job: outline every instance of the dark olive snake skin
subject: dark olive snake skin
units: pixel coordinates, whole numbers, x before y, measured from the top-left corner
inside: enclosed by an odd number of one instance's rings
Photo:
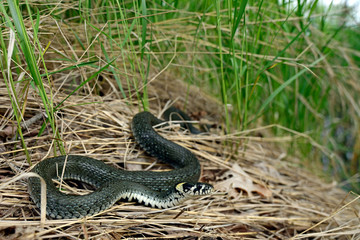
[[[55,157],[46,159],[36,165],[33,170],[45,180],[47,187],[47,206],[46,210],[49,217],[59,219],[78,218],[92,215],[107,209],[120,199],[134,200],[145,205],[158,208],[166,208],[174,206],[193,196],[210,194],[213,189],[212,185],[197,182],[201,172],[199,163],[196,157],[188,150],[162,137],[154,131],[153,126],[163,122],[148,112],[140,112],[133,117],[131,126],[135,139],[146,152],[164,162],[173,166],[175,170],[158,172],[146,171],[126,171],[109,166],[101,161],[86,156],[72,155]],[[51,179],[57,179],[63,175],[63,179],[75,179],[97,187],[95,191],[86,195],[71,195],[60,192]],[[40,178],[30,177],[28,182],[30,196],[38,207],[40,207],[40,195],[41,191]],[[66,168],[63,173],[64,164]]]

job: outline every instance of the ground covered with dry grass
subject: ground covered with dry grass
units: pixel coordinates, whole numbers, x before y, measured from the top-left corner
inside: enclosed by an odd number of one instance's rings
[[[193,136],[175,125],[157,131],[164,136],[190,150],[199,158],[203,169],[201,180],[215,185],[216,192],[212,195],[192,200],[171,209],[162,210],[149,208],[130,202],[119,202],[109,209],[97,215],[77,220],[56,220],[48,219],[44,222],[40,222],[40,212],[29,198],[26,179],[19,179],[6,186],[11,181],[31,170],[19,141],[15,137],[11,121],[2,120],[0,166],[1,177],[0,204],[0,237],[10,239],[41,239],[54,238],[77,239],[112,239],[135,238],[145,239],[178,238],[232,239],[236,238],[253,239],[307,239],[312,238],[331,239],[355,239],[360,235],[359,196],[342,191],[333,184],[325,183],[299,167],[297,161],[284,153],[280,146],[286,139],[264,137],[260,133],[265,129],[257,129],[225,135],[220,127],[207,134]],[[70,96],[64,108],[56,114],[58,128],[67,153],[87,155],[114,166],[132,170],[146,169],[150,170],[163,169],[162,165],[141,150],[132,137],[129,124],[133,115],[140,110],[135,102],[129,104],[108,95],[104,97],[89,95]],[[39,138],[37,135],[44,119],[42,118],[24,127],[24,135],[32,164],[59,153],[54,152],[55,141],[49,128]],[[27,101],[28,110],[24,120],[28,120],[42,112],[36,95],[30,91]],[[5,115],[11,111],[7,93],[2,90],[0,98],[1,114]],[[158,101],[151,101],[152,112],[157,115],[163,108]],[[87,193],[70,185],[69,190],[72,194]],[[61,101],[66,95],[59,92],[54,98],[55,102]],[[206,119],[215,113],[203,112],[202,118]],[[188,111],[195,113],[200,110],[195,105]],[[176,104],[180,106],[183,99],[180,94]],[[212,101],[208,98],[209,106]]]

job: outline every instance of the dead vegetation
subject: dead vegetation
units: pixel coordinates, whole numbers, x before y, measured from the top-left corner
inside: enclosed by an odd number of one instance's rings
[[[0,161],[1,183],[0,197],[0,237],[10,239],[43,239],[54,238],[77,239],[109,239],[138,238],[143,239],[178,238],[233,239],[237,238],[252,239],[307,239],[311,238],[334,239],[355,239],[360,235],[359,196],[352,193],[346,193],[337,187],[335,183],[325,183],[299,167],[295,161],[276,147],[276,142],[280,143],[283,139],[258,137],[250,131],[224,135],[221,130],[216,133],[192,136],[175,126],[170,129],[160,129],[159,132],[171,140],[191,150],[200,159],[203,169],[202,180],[214,184],[217,191],[213,195],[188,201],[182,205],[171,209],[161,210],[126,202],[119,202],[111,208],[94,216],[76,220],[47,220],[41,224],[39,211],[28,197],[26,180],[22,179],[5,186],[9,181],[31,170],[19,141],[15,139],[12,131],[2,134]],[[148,156],[134,143],[129,126],[130,119],[139,109],[134,102],[130,104],[114,98],[85,95],[71,97],[57,114],[57,125],[67,153],[88,155],[114,166],[129,169],[156,169],[164,167]],[[42,124],[41,120],[25,127],[26,144],[31,156],[31,162],[35,164],[43,159],[54,155],[54,139],[49,128],[40,137],[36,136]],[[24,121],[41,112],[39,102],[31,90],[27,102],[28,110],[25,115]],[[1,90],[1,115],[6,116],[11,112],[10,103],[6,92]],[[5,117],[0,121],[2,130],[14,125]],[[157,114],[161,108],[158,102],[152,100],[153,113]],[[59,92],[54,99],[56,103],[66,96]],[[190,111],[201,110],[195,106]]]

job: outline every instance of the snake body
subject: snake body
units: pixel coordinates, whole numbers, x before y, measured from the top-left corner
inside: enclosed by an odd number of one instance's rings
[[[47,189],[47,215],[53,218],[78,218],[95,214],[108,208],[121,199],[134,200],[145,205],[158,208],[166,208],[174,206],[193,196],[210,194],[213,188],[210,184],[197,182],[200,175],[200,165],[196,157],[188,150],[162,137],[154,131],[153,126],[163,122],[148,112],[140,112],[134,116],[131,125],[134,138],[146,152],[164,162],[173,166],[175,170],[162,172],[142,171],[127,171],[115,168],[95,159],[86,156],[72,155],[49,158],[42,161],[33,168],[33,172],[37,173],[45,180]],[[72,179],[84,182],[94,186],[96,190],[86,195],[71,195],[60,192],[51,179],[59,179],[61,175],[63,179]],[[29,177],[29,193],[36,205],[40,208],[40,198],[41,188],[40,179],[36,177]]]

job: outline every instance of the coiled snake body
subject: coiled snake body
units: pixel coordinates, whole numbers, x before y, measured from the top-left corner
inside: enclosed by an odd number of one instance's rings
[[[163,122],[148,112],[140,112],[134,116],[131,126],[135,139],[145,151],[162,161],[173,166],[175,170],[162,172],[142,171],[127,171],[114,168],[100,161],[86,156],[70,155],[45,159],[34,167],[33,172],[37,173],[45,180],[47,187],[47,215],[53,218],[78,218],[95,214],[108,208],[121,199],[134,200],[148,206],[160,208],[168,208],[176,205],[195,195],[205,195],[211,193],[213,187],[209,184],[197,182],[200,175],[200,165],[195,156],[188,150],[160,136],[154,131],[153,126]],[[66,194],[59,191],[51,179],[59,179],[59,175],[64,179],[72,179],[81,181],[95,186],[96,190],[89,194],[80,196]],[[29,188],[30,196],[38,207],[40,206],[40,196],[41,190],[40,179],[35,177],[29,177]]]

